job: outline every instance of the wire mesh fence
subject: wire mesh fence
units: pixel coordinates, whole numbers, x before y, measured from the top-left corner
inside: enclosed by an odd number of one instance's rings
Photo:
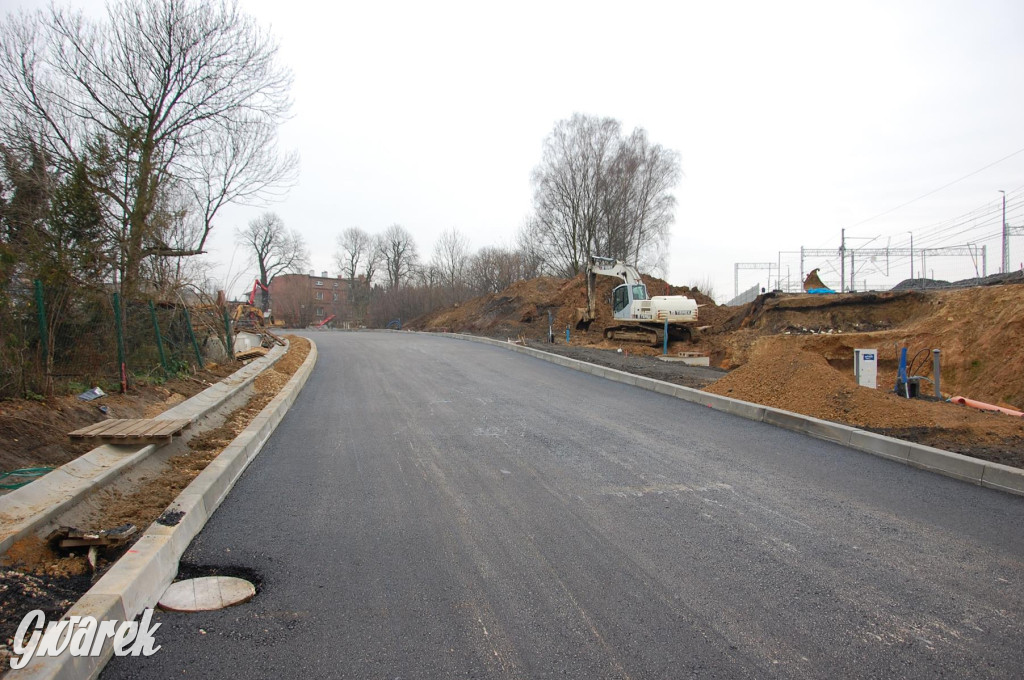
[[[223,309],[214,305],[188,304],[183,300],[148,299],[124,301],[115,293],[78,290],[67,286],[49,286],[35,280],[32,285],[12,286],[0,294],[0,398],[21,398],[82,391],[97,385],[106,392],[124,390],[137,381],[157,382],[202,367],[205,356],[224,356],[226,330],[223,321]]]

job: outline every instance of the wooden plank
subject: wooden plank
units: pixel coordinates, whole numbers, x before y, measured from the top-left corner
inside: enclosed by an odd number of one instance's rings
[[[152,420],[148,421],[134,433],[137,436],[159,436],[162,430],[166,428],[165,424]]]
[[[170,434],[180,434],[182,430],[185,430],[191,427],[191,421],[186,418],[181,418],[183,419],[168,421],[168,427],[171,427],[172,423],[174,427]]]
[[[70,437],[78,439],[100,439],[108,443],[122,443],[150,439],[169,441],[172,437],[191,425],[191,419],[110,419],[69,433]]]
[[[242,352],[236,353],[236,359],[243,360],[265,356],[268,352],[267,348],[257,347],[255,348],[251,348]]]
[[[85,437],[90,435],[95,432],[101,431],[107,427],[108,427],[109,420],[104,420],[93,424],[73,431],[69,433],[69,436],[74,437]]]
[[[145,432],[149,427],[149,420],[134,420],[128,428],[119,431],[113,436],[120,438],[133,438],[145,434]]]
[[[86,433],[101,432],[109,428],[112,422],[117,422],[117,419],[107,419],[98,422],[88,428],[84,428],[78,432]]]
[[[150,434],[157,436],[172,435],[177,434],[191,425],[190,419],[176,419],[174,420],[156,420],[152,421],[158,426]]]
[[[130,425],[129,421],[121,419],[112,419],[104,422],[106,426],[91,433],[94,436],[106,435],[118,431],[127,427]]]
[[[133,419],[125,419],[115,426],[103,432],[102,435],[109,437],[116,437],[124,433],[130,432],[136,425],[139,420]]]

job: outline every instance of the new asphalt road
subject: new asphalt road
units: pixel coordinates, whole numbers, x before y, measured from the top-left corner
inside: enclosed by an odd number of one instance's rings
[[[157,615],[159,652],[151,658],[114,658],[103,678],[205,677],[218,678],[484,678],[1021,677],[1024,667],[1024,499],[991,491],[637,388],[603,380],[495,347],[424,335],[326,332],[313,335],[321,353],[314,374],[275,434],[183,558],[198,567],[253,570],[260,590],[251,602],[214,613]]]

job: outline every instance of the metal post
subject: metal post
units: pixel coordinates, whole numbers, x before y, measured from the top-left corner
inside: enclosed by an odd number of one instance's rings
[[[942,398],[940,387],[940,349],[933,349],[933,380],[935,395],[936,398],[941,400]]]
[[[154,330],[157,347],[162,368],[166,374],[168,371],[168,367],[157,317],[154,304],[152,300],[149,300],[149,307],[152,323]]]
[[[841,229],[841,244],[840,248],[841,266],[841,280],[840,293],[845,292],[845,229]]]
[[[195,336],[190,314],[188,307],[184,305],[183,310],[190,339],[192,344],[199,368],[203,368],[204,364],[200,350]]]
[[[567,324],[565,333],[566,335],[566,344],[570,343],[570,326],[568,325]]]
[[[226,349],[228,357],[233,361],[235,357],[233,346],[233,336],[231,328],[231,324],[227,308],[223,307],[223,319],[225,327],[226,336]]]
[[[804,248],[805,247],[801,246],[800,251],[800,277],[801,287],[805,279],[804,268]]]
[[[1006,218],[1006,195],[1004,190],[999,190],[1002,195],[1002,266],[1001,273],[1007,273],[1009,270],[1009,242]]]
[[[738,279],[739,263],[734,263],[734,298],[738,296]]]
[[[43,295],[43,286],[41,280],[36,279],[34,282],[38,324],[42,354],[42,364],[44,371],[44,375],[49,373],[48,330],[46,320],[44,296]]]
[[[664,324],[663,350],[663,355],[667,356],[668,342],[669,337],[668,334],[668,327],[669,325],[667,315]]]
[[[910,264],[911,266],[910,277],[912,281],[914,278],[914,254],[913,239],[913,235],[912,231],[907,233],[911,234],[910,235]]]
[[[982,271],[982,277],[987,277],[987,245],[982,245],[982,264],[983,262]]]
[[[850,256],[851,261],[850,266],[850,289],[852,293],[855,289],[855,260],[854,262],[855,255],[855,251],[851,251]]]
[[[123,332],[123,327],[120,300],[120,294],[115,292],[113,295],[113,303],[115,318],[116,340],[119,370],[120,374],[120,385],[121,393],[126,393],[128,389],[125,350]]]

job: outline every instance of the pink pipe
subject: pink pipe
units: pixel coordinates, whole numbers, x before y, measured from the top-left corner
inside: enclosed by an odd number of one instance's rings
[[[955,396],[950,399],[951,402],[972,407],[984,411],[997,411],[1011,416],[1024,417],[1024,412],[1006,408],[991,404],[970,399],[960,396]]]

